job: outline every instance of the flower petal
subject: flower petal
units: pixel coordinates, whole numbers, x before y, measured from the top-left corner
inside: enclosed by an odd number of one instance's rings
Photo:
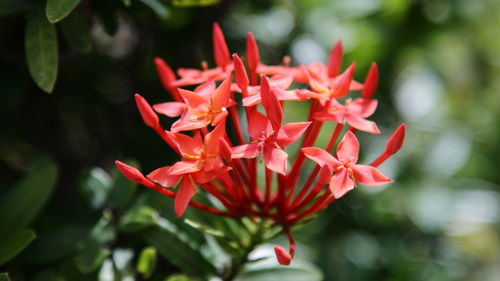
[[[315,162],[322,167],[324,166],[328,166],[330,170],[334,170],[340,165],[342,165],[336,158],[329,153],[323,149],[314,147],[306,147],[301,149],[301,150],[305,155],[307,157],[311,160]]]
[[[367,185],[371,185],[373,186],[380,185],[392,182],[393,181],[384,175],[377,169],[371,166],[363,165],[356,165],[351,169],[353,170],[354,178],[357,183],[361,183]]]
[[[169,173],[172,175],[183,175],[192,173],[197,172],[200,170],[198,163],[198,161],[178,161],[172,166],[171,167]]]
[[[363,99],[372,99],[376,89],[378,85],[378,69],[376,63],[372,63],[367,76],[364,82],[364,87],[362,92],[361,95]]]
[[[260,63],[259,53],[258,46],[253,35],[253,33],[249,32],[247,36],[246,46],[246,50],[247,60],[248,67],[251,73],[256,73],[257,68]]]
[[[330,184],[330,189],[336,200],[340,198],[355,187],[355,184],[349,173],[349,169],[344,168],[332,176],[332,178]]]
[[[227,45],[222,31],[220,27],[217,23],[214,23],[213,28],[213,32],[212,36],[213,42],[214,56],[216,63],[219,67],[224,68],[230,61],[228,46]]]
[[[337,156],[339,160],[343,162],[346,161],[356,163],[358,159],[359,151],[359,143],[355,135],[350,131],[348,131],[345,135],[342,140],[339,144],[337,148]]]
[[[260,153],[262,145],[261,143],[253,143],[251,144],[246,144],[238,146],[232,148],[231,158],[235,159],[244,158],[254,158]]]
[[[351,66],[335,79],[334,80],[332,88],[332,96],[335,98],[339,98],[343,97],[348,94],[353,77],[355,68],[355,64],[354,62]]]
[[[183,113],[186,108],[186,107],[185,103],[179,102],[164,102],[166,103],[157,104],[153,106],[153,108],[157,113],[165,115],[171,117],[175,117],[179,116]]]
[[[248,126],[248,131],[251,142],[252,141],[259,139],[263,137],[268,137],[272,132],[273,131],[272,126],[268,118],[261,113],[257,111],[253,111],[249,114],[248,121],[249,125]]]
[[[244,66],[243,63],[240,58],[237,54],[233,54],[233,62],[236,82],[241,91],[244,95],[245,97],[248,93],[247,89],[249,85],[249,80]]]
[[[265,75],[261,75],[261,94],[262,104],[266,111],[268,117],[272,124],[274,129],[278,129],[281,125],[283,114],[281,106],[277,98],[273,92],[272,92],[270,87],[269,80]]]
[[[187,90],[182,89],[178,88],[179,92],[185,101],[188,108],[190,112],[197,114],[200,113],[204,113],[208,111],[208,106],[209,106],[208,102],[205,98],[194,92]]]
[[[286,175],[287,165],[287,160],[288,156],[286,152],[280,148],[278,148],[271,144],[268,144],[264,146],[264,162],[266,167],[271,170],[275,172],[279,173],[283,175]]]
[[[145,124],[150,127],[155,129],[159,127],[159,119],[157,115],[149,104],[141,95],[137,94],[135,94],[135,99],[138,109]]]
[[[330,52],[330,56],[328,62],[328,76],[330,77],[334,77],[338,75],[339,75],[341,67],[342,61],[342,57],[343,53],[342,49],[342,41],[339,40],[334,46]]]
[[[206,155],[210,155],[213,154],[218,155],[220,139],[224,139],[225,129],[225,121],[222,121],[216,126],[214,130],[213,130],[205,136],[204,143],[204,151]]]
[[[379,134],[380,132],[375,122],[367,120],[356,114],[349,114],[346,116],[346,120],[348,124],[357,129],[362,131],[374,134]]]
[[[286,124],[279,129],[277,133],[276,141],[281,147],[287,146],[293,143],[299,138],[301,137],[311,123],[312,122],[301,122],[299,123],[290,123]]]
[[[213,93],[211,97],[211,106],[213,110],[219,110],[225,107],[229,107],[231,103],[231,101],[230,97],[231,93],[230,89],[231,87],[232,75],[228,74],[226,78]]]
[[[179,133],[171,133],[170,131],[169,135],[174,141],[177,145],[181,154],[191,156],[199,156],[201,152],[202,147],[202,143],[200,138],[199,137],[192,137]]]
[[[146,176],[148,179],[152,181],[165,187],[171,187],[175,186],[178,182],[180,177],[179,175],[172,175],[170,172],[171,166],[165,166],[167,167],[162,167],[155,170]]]
[[[177,192],[176,193],[174,201],[174,206],[176,214],[178,217],[182,217],[193,196],[195,195],[196,191],[196,189],[192,182],[190,181],[188,177],[184,177],[180,186]]]

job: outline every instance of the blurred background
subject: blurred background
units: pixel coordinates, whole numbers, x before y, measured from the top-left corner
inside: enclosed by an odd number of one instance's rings
[[[500,2],[496,0],[231,0],[174,0],[72,1],[57,7],[59,1],[1,0],[0,5],[0,79],[2,101],[0,105],[0,272],[9,272],[10,280],[204,280],[200,272],[213,270],[206,260],[221,261],[222,257],[206,246],[211,241],[173,216],[171,201],[127,182],[114,169],[114,159],[124,159],[146,172],[176,161],[175,156],[154,132],[144,125],[135,107],[133,93],[140,92],[152,105],[169,99],[156,74],[153,57],[163,57],[173,68],[198,67],[203,59],[212,65],[211,28],[214,21],[220,22],[231,51],[244,55],[246,33],[252,30],[259,44],[261,59],[265,64],[280,64],[284,55],[291,55],[293,66],[326,60],[331,47],[338,39],[344,42],[344,69],[352,62],[357,62],[356,79],[363,81],[371,62],[378,62],[380,81],[376,97],[381,104],[373,118],[380,126],[383,135],[359,134],[362,145],[362,163],[370,163],[383,149],[385,141],[399,123],[407,123],[407,137],[403,150],[380,168],[396,182],[380,187],[360,187],[328,208],[317,219],[295,232],[299,246],[294,268],[286,269],[267,264],[261,268],[256,267],[240,280],[427,280],[474,280],[497,281],[500,275],[500,172],[500,36]],[[300,107],[288,107],[287,118],[293,119],[302,115]],[[201,249],[202,255],[186,258],[178,253],[190,253],[191,249]],[[160,227],[151,232],[148,227],[159,222]]]

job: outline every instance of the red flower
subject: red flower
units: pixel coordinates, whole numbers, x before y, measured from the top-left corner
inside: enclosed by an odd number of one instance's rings
[[[327,166],[330,170],[334,172],[330,182],[330,189],[337,200],[355,187],[356,183],[359,183],[367,185],[380,185],[392,182],[392,180],[388,178],[375,168],[371,166],[356,164],[358,159],[359,149],[359,143],[353,132],[347,132],[343,139],[338,146],[337,151],[337,158],[333,156],[323,149],[312,147],[303,148],[302,151],[306,156],[321,166]]]

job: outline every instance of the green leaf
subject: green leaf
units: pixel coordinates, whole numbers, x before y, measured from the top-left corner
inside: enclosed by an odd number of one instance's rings
[[[92,208],[96,209],[100,209],[104,204],[111,188],[112,182],[111,178],[107,172],[102,169],[98,167],[93,167],[89,172],[84,175],[80,188],[83,193],[85,197],[89,202]]]
[[[131,5],[131,0],[122,0],[122,2],[126,7],[130,7]]]
[[[89,273],[94,271],[99,268],[106,258],[110,255],[110,251],[106,248],[96,241],[90,240],[84,247],[82,252],[76,257],[76,264],[78,269],[83,273]]]
[[[136,268],[138,272],[142,275],[144,279],[148,279],[153,273],[155,269],[156,265],[157,258],[156,249],[153,247],[147,247],[142,250],[142,251],[139,257]]]
[[[48,200],[51,194],[55,184],[57,176],[57,169],[53,162],[46,158],[42,158],[36,163],[26,177],[12,188],[0,202],[0,237],[4,237],[8,234],[13,233],[19,230],[26,228],[40,211]]]
[[[0,16],[12,14],[26,9],[31,6],[31,2],[28,0],[4,0],[0,1]]]
[[[194,278],[190,276],[183,274],[173,274],[175,275],[171,275],[164,280],[165,281],[200,281],[200,279],[196,278]]]
[[[78,5],[81,0],[47,0],[46,5],[46,14],[47,18],[51,23],[55,23],[61,20],[70,14],[71,11]]]
[[[89,234],[89,229],[81,227],[68,227],[59,230],[40,235],[37,240],[28,247],[23,253],[23,261],[32,264],[37,264],[50,263],[72,255],[78,250],[78,243],[84,239]]]
[[[205,6],[214,5],[220,2],[220,0],[173,0],[173,5],[177,7],[190,7]]]
[[[73,48],[83,53],[90,51],[92,48],[92,44],[90,36],[90,29],[86,20],[82,13],[78,10],[76,10],[68,16],[65,20],[61,22],[62,31],[65,38],[69,45]]]
[[[14,233],[8,236],[3,238],[0,242],[0,265],[1,265],[13,258],[17,255],[33,241],[36,237],[33,231],[26,229]]]
[[[25,34],[25,48],[28,67],[32,77],[37,85],[44,91],[48,93],[52,92],[56,82],[58,67],[58,47],[55,26],[50,23],[45,16],[41,7],[39,7],[34,14],[28,18]]]
[[[34,281],[63,281],[64,279],[57,275],[53,272],[49,270],[48,270],[46,271],[45,271],[36,275],[33,279],[30,280]]]
[[[169,15],[169,12],[167,8],[162,3],[157,0],[139,0],[153,10],[156,13],[158,17],[162,19],[166,19]]]
[[[145,241],[156,248],[160,255],[189,274],[209,279],[206,277],[215,274],[216,270],[214,266],[200,253],[199,249],[194,249],[188,244],[186,240],[182,239],[185,235],[178,230],[172,223],[164,219],[159,219],[156,226],[147,231],[144,232],[143,237]]]
[[[10,281],[10,279],[7,273],[0,273],[0,281]]]
[[[147,206],[142,206],[138,207],[133,208],[123,216],[120,222],[120,230],[127,232],[132,232],[141,230],[150,226],[154,225],[156,221],[159,216],[157,212],[153,209]]]
[[[125,207],[127,203],[131,200],[137,189],[137,184],[125,178],[122,173],[119,172],[116,168],[113,173],[113,186],[112,186],[108,197],[108,201],[111,205],[116,207],[121,208]],[[135,161],[125,161],[125,163],[134,167],[139,168],[139,164]]]
[[[291,266],[284,266],[276,265],[276,263],[271,263],[268,259],[254,265],[250,265],[238,279],[241,281],[273,281],[277,280],[298,281],[319,281],[323,280],[323,273],[315,266],[313,264],[298,260],[293,260]]]

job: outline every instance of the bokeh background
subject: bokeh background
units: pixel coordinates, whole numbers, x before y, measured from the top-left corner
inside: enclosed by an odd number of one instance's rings
[[[295,269],[288,270],[267,264],[240,280],[427,280],[474,280],[497,281],[500,275],[500,145],[500,2],[495,0],[275,0],[172,1],[151,0],[107,1],[82,0],[69,16],[55,24],[58,48],[57,79],[51,94],[44,93],[34,82],[27,65],[25,43],[27,20],[32,19],[46,3],[29,0],[3,0],[0,4],[0,179],[0,272],[8,272],[11,280],[192,280],[203,270],[203,261],[191,264],[170,253],[185,252],[185,248],[169,249],[176,238],[216,261],[224,260],[208,248],[206,238],[172,215],[171,201],[125,181],[114,168],[114,159],[126,159],[146,172],[173,162],[175,157],[165,144],[143,123],[135,107],[132,93],[139,92],[153,104],[169,99],[156,74],[152,58],[162,56],[173,68],[198,67],[203,59],[212,65],[211,26],[216,21],[220,23],[232,52],[243,55],[246,33],[252,30],[259,44],[262,62],[278,65],[284,55],[290,55],[294,65],[326,60],[331,47],[338,39],[344,42],[344,68],[356,61],[356,78],[363,79],[371,62],[378,62],[380,81],[376,97],[381,103],[374,117],[383,132],[380,136],[360,134],[365,163],[374,159],[383,148],[386,139],[399,123],[407,123],[407,137],[404,148],[380,168],[396,182],[377,188],[361,186],[331,206],[316,219],[296,232],[299,248]],[[299,117],[303,109],[291,106],[287,118]],[[163,230],[143,231],[159,220]]]

